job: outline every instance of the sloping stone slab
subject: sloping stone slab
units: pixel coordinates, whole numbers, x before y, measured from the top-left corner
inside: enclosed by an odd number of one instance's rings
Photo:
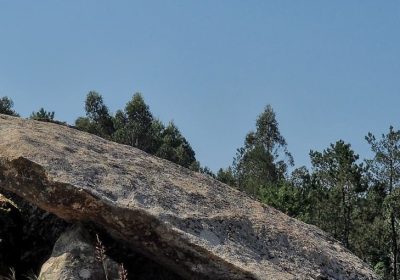
[[[186,279],[377,279],[369,267],[321,230],[293,219],[274,209],[251,199],[242,193],[205,175],[193,172],[169,162],[147,154],[135,148],[107,141],[98,137],[63,126],[4,116],[0,116],[0,186],[16,193],[34,204],[67,220],[91,221],[104,227],[114,237],[129,242],[133,247],[154,260],[174,270]]]

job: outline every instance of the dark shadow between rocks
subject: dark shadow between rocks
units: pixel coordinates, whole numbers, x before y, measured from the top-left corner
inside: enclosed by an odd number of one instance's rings
[[[106,255],[111,259],[119,264],[123,264],[128,273],[128,279],[137,280],[184,280],[180,276],[167,268],[148,258],[142,254],[131,249],[132,246],[123,241],[114,239],[102,228],[90,222],[87,223],[79,222],[90,234],[90,238],[93,245],[96,245],[96,236],[97,234],[106,250]]]
[[[15,239],[19,242],[15,242],[12,248],[0,252],[1,256],[10,260],[7,264],[9,269],[14,268],[17,274],[17,279],[24,279],[23,277],[27,275],[36,275],[39,273],[41,266],[50,256],[55,242],[59,236],[67,227],[68,223],[54,215],[49,213],[26,201],[14,194],[5,190],[1,190],[1,194],[13,202],[19,211],[19,216],[13,215],[13,221],[2,221],[2,223],[8,223],[19,224],[19,233],[8,232],[7,234],[16,234]],[[8,226],[5,224],[0,224],[2,228]]]

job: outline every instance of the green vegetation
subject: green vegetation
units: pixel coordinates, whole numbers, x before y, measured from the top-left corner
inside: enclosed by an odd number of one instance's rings
[[[285,139],[281,134],[274,110],[269,104],[257,118],[254,131],[250,131],[245,137],[243,147],[238,149],[231,166],[219,169],[216,175],[208,167],[201,167],[190,144],[173,122],[166,124],[155,118],[140,93],[136,93],[123,109],[118,110],[112,115],[99,93],[92,91],[87,94],[85,102],[86,116],[78,118],[75,123],[76,128],[116,142],[132,146],[185,167],[211,176],[244,192],[253,197],[305,222],[319,227],[343,243],[346,247],[372,266],[384,279],[398,279],[399,268],[400,176],[400,131],[390,127],[388,133],[377,138],[370,132],[366,137],[374,156],[370,159],[361,160],[349,143],[339,140],[322,151],[310,151],[311,170],[305,167],[293,168],[294,162]],[[19,116],[13,109],[13,101],[6,96],[0,99],[0,113]],[[54,121],[54,112],[47,112],[43,108],[29,117],[36,120]]]
[[[107,106],[103,103],[103,99],[101,95],[94,91],[88,93],[85,104],[86,117],[82,117],[78,118],[75,122],[76,127],[81,130],[94,134],[104,138],[111,139],[111,137],[114,132],[114,127],[112,118],[109,113]]]
[[[372,266],[383,279],[398,279],[399,253],[400,189],[400,132],[391,127],[378,141],[373,134],[369,133],[366,138],[374,155],[374,159],[360,161],[359,157],[352,149],[350,144],[340,140],[321,152],[310,150],[311,172],[305,167],[296,168],[288,176],[288,167],[293,165],[293,159],[287,149],[286,141],[280,133],[275,114],[270,105],[256,120],[256,131],[247,134],[242,148],[238,149],[232,165],[226,169],[220,169],[217,174],[217,179],[241,190],[253,197],[307,223],[315,225],[329,233],[346,247]]]
[[[1,98],[0,99],[0,114],[4,114],[14,116],[19,116],[13,109],[14,104],[12,100],[6,96]]]
[[[45,121],[50,122],[54,121],[55,112],[49,112],[45,110],[43,109],[45,108],[41,108],[38,112],[34,112],[30,115],[30,119],[41,121]]]
[[[118,110],[115,115],[111,115],[100,94],[94,91],[90,91],[86,98],[85,105],[86,117],[80,117],[75,121],[75,126],[79,129],[119,143],[129,145],[140,149],[149,153],[168,160],[193,170],[200,171],[200,166],[195,157],[195,153],[186,139],[181,133],[176,125],[172,122],[165,126],[160,120],[154,118],[148,106],[140,93],[135,93],[123,110]]]
[[[260,189],[267,184],[274,184],[285,178],[288,166],[294,166],[292,155],[288,152],[286,141],[279,131],[278,123],[275,116],[275,113],[269,104],[258,118],[256,122],[256,131],[249,132],[246,136],[244,146],[238,149],[233,165],[233,168],[236,179],[236,185],[242,190],[248,193],[254,197],[258,196]]]

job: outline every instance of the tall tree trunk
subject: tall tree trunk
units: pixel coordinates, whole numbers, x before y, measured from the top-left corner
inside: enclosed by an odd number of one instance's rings
[[[390,217],[391,229],[392,246],[393,262],[393,280],[397,280],[398,279],[397,274],[397,238],[395,220],[393,209],[391,209]],[[389,194],[391,194],[393,190],[394,182],[394,165],[392,160],[390,160],[390,167],[389,190]],[[390,151],[391,157],[392,158],[393,157],[391,152]]]
[[[348,248],[348,214],[346,204],[346,193],[344,185],[342,188],[342,200],[343,218],[343,224],[344,228],[342,237],[342,241],[345,247]]]

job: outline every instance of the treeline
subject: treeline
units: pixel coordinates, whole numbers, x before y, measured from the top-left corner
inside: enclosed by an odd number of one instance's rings
[[[256,120],[255,130],[248,133],[245,137],[243,147],[238,149],[231,166],[219,170],[215,175],[207,167],[201,168],[189,143],[172,121],[166,125],[154,117],[140,94],[135,94],[125,107],[112,114],[104,103],[101,95],[95,92],[89,92],[85,101],[86,116],[78,118],[75,123],[76,128],[116,142],[132,146],[196,171],[205,173],[248,194],[253,197],[307,223],[316,225],[343,243],[346,247],[372,266],[378,275],[385,279],[398,279],[399,252],[400,184],[400,132],[391,127],[387,133],[377,137],[369,132],[365,138],[373,153],[373,158],[361,160],[350,144],[340,140],[331,144],[324,151],[310,151],[311,170],[304,167],[294,168],[294,162],[285,139],[281,134],[275,112],[269,104]],[[14,110],[12,100],[3,96],[0,100],[0,113],[19,116]],[[30,118],[38,120],[55,122],[53,113],[42,109],[31,114]]]
[[[105,104],[101,95],[95,91],[91,91],[87,95],[85,102],[85,108],[86,116],[79,117],[75,122],[74,127],[80,130],[97,135],[105,139],[132,146],[154,155],[168,160],[195,171],[199,171],[208,170],[208,168],[201,168],[200,163],[196,160],[194,151],[189,143],[177,127],[172,121],[165,125],[153,116],[148,106],[140,93],[134,94],[131,100],[127,102],[125,108],[119,110],[113,115]],[[55,120],[55,113],[41,109],[31,114],[29,118],[35,120],[65,124],[64,122]],[[0,98],[0,113],[16,116],[20,115],[13,110],[13,101],[7,97]]]
[[[398,279],[400,200],[400,143],[400,132],[391,127],[387,133],[376,138],[371,132],[364,138],[370,145],[374,158],[361,160],[349,144],[341,140],[331,144],[324,151],[310,151],[311,171],[304,167],[296,168],[288,175],[288,167],[294,166],[293,159],[287,148],[285,138],[281,135],[275,113],[268,105],[256,121],[256,129],[246,135],[243,147],[239,148],[231,166],[218,171],[216,178],[245,192],[257,199],[307,223],[315,225],[329,233],[346,247],[372,266],[378,275],[385,279]]]
[[[120,109],[113,116],[109,111],[108,107],[104,104],[102,96],[96,92],[92,91],[88,93],[85,103],[86,116],[78,118],[75,123],[76,128],[91,133],[95,134],[106,139],[138,148],[144,151],[162,158],[166,159],[193,170],[199,170],[199,164],[196,160],[194,151],[189,143],[174,123],[170,122],[166,125],[153,116],[148,106],[140,93],[134,94],[132,98],[126,105],[124,109]]]

